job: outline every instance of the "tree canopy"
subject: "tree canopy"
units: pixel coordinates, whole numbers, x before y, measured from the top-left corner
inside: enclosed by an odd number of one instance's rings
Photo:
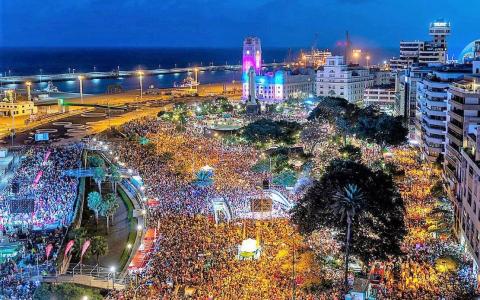
[[[327,168],[323,176],[311,186],[305,195],[294,208],[292,212],[292,219],[298,225],[301,232],[309,234],[316,230],[333,229],[340,233],[336,236],[341,243],[345,240],[346,228],[344,220],[334,209],[337,195],[350,185],[355,185],[361,190],[364,198],[362,205],[356,213],[352,223],[351,253],[357,256],[365,262],[377,258],[386,260],[387,256],[401,254],[400,245],[406,232],[404,221],[404,206],[403,201],[394,184],[392,177],[382,171],[373,171],[360,163],[348,160],[333,160]]]
[[[288,145],[295,144],[299,137],[299,133],[301,129],[301,125],[296,122],[283,121],[285,120],[276,121],[269,119],[263,118],[254,122],[253,122],[246,126],[243,130],[243,134],[247,141],[254,143],[265,143],[271,140],[277,143],[284,143]]]
[[[361,108],[355,105],[350,103],[345,99],[333,97],[324,97],[312,111],[307,120],[324,120],[336,125],[337,131],[344,136],[354,134],[359,138],[369,141],[375,142],[379,144],[397,145],[405,143],[408,130],[404,125],[401,117],[394,117],[381,112],[376,107],[370,106],[365,108]]]

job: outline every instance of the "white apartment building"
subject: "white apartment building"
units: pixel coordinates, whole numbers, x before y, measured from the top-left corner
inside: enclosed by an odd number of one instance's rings
[[[370,106],[374,106],[378,107],[381,112],[391,115],[394,115],[395,103],[396,97],[395,84],[391,84],[387,85],[376,85],[365,89],[365,91],[363,99],[363,103],[365,107]]]
[[[417,90],[416,94],[417,100],[415,127],[415,136],[422,149],[423,157],[431,161],[435,161],[439,156],[445,154],[445,143],[447,127],[447,92],[451,83],[455,80],[459,80],[471,72],[471,67],[463,65],[447,65],[433,70],[426,76],[417,83]]]
[[[340,97],[345,99],[352,103],[362,102],[365,89],[374,85],[374,77],[368,69],[356,66],[347,66],[343,56],[331,56],[326,59],[326,64],[317,71],[316,82],[316,92],[317,96],[325,96]]]

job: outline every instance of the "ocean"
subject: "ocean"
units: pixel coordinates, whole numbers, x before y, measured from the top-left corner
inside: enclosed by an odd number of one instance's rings
[[[0,71],[3,76],[51,74],[74,72],[76,73],[97,71],[128,70],[163,68],[184,67],[207,65],[240,64],[242,52],[241,47],[236,48],[0,48]],[[125,89],[134,89],[139,88],[138,79],[133,77],[85,80],[83,87],[85,94],[97,94],[104,93],[110,84],[119,84]],[[211,83],[238,81],[242,78],[240,72],[232,71],[216,71],[214,72],[199,72],[199,81],[204,84]],[[274,48],[262,48],[262,54],[264,62],[279,62],[295,58],[300,49]],[[172,87],[175,82],[180,82],[188,75],[184,74],[165,74],[156,76],[146,76],[143,83],[144,87],[154,86],[163,88]],[[66,81],[53,83],[63,92],[79,92],[78,81]],[[395,55],[391,49],[386,51],[382,50],[373,50],[369,53],[375,53],[372,57],[382,60]],[[47,86],[47,82],[33,84],[32,89],[42,89]],[[4,86],[12,89],[20,86],[13,84]]]

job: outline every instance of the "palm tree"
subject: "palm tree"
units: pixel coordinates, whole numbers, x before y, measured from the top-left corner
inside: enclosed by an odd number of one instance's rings
[[[122,179],[121,174],[118,167],[116,165],[112,165],[110,168],[110,179],[113,186],[114,193],[116,194],[117,190],[117,184],[120,183]]]
[[[95,167],[93,170],[93,174],[92,176],[95,182],[97,183],[99,192],[101,195],[101,185],[103,181],[104,181],[106,177],[105,170],[101,167]]]
[[[361,209],[365,198],[361,190],[357,185],[353,184],[349,184],[342,189],[344,190],[340,190],[332,197],[335,201],[332,205],[332,210],[335,214],[340,215],[342,221],[346,216],[347,225],[347,229],[345,251],[345,270],[344,281],[345,289],[347,292],[348,286],[348,273],[349,253],[351,230],[351,226],[355,215],[357,211]]]
[[[103,236],[94,236],[91,241],[91,253],[96,256],[96,261],[98,266],[99,262],[99,257],[102,256],[106,255],[108,252],[108,244],[106,238]]]
[[[118,208],[119,207],[118,200],[116,194],[110,193],[105,197],[105,199],[101,204],[99,208],[99,214],[102,216],[106,217],[107,227],[107,235],[109,232],[109,221],[111,217],[113,222],[113,216]]]
[[[95,215],[96,223],[98,226],[98,220],[99,210],[103,201],[102,202],[102,197],[100,193],[96,192],[93,191],[88,194],[87,200],[87,204],[90,210],[94,211]]]

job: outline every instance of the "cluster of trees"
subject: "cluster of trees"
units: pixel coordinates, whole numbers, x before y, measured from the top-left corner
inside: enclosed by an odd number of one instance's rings
[[[349,159],[336,159],[331,161],[325,172],[319,180],[314,182],[305,195],[292,210],[292,220],[298,225],[301,232],[307,235],[317,230],[334,230],[336,239],[344,245],[346,261],[345,265],[347,269],[350,252],[366,263],[376,259],[386,259],[390,256],[396,256],[402,253],[400,247],[406,232],[404,221],[404,203],[395,185],[391,174],[387,174],[382,170],[374,171],[357,161]],[[353,148],[348,148],[343,151],[350,156],[356,157],[357,150]]]
[[[96,289],[89,288],[74,284],[70,283],[54,284],[43,283],[35,292],[33,296],[33,300],[39,300],[50,299],[63,300],[80,299],[99,300],[104,299],[101,293]]]
[[[361,108],[353,104],[342,98],[330,97],[323,97],[315,109],[313,109],[308,118],[310,121],[317,120],[323,120],[335,124],[338,131],[344,138],[344,144],[346,144],[346,137],[349,135],[355,135],[359,138],[372,142],[375,142],[382,145],[398,145],[405,142],[409,130],[405,127],[401,117],[394,117],[381,112],[376,108],[371,106],[365,108]]]
[[[93,256],[94,256],[98,265],[100,256],[105,256],[108,252],[108,245],[107,241],[105,237],[100,235],[89,235],[85,228],[80,227],[75,229],[71,230],[68,235],[69,239],[74,240],[74,245],[72,249],[73,258],[76,260],[80,260],[81,250],[83,244],[88,240],[90,241],[90,246],[85,253],[83,257],[85,260]]]
[[[95,216],[96,224],[98,224],[99,215],[106,218],[107,230],[107,234],[109,230],[110,219],[113,224],[113,217],[115,213],[119,207],[118,203],[119,199],[116,193],[109,193],[104,197],[98,192],[93,191],[88,194],[87,201],[88,208],[94,212]]]
[[[195,111],[196,115],[206,115],[213,114],[226,113],[233,112],[234,108],[234,107],[226,97],[220,97],[213,100],[205,101],[200,103],[197,107]]]
[[[88,165],[93,169],[93,173],[92,178],[96,183],[98,188],[98,192],[101,196],[102,190],[102,184],[106,179],[108,173],[108,175],[113,189],[116,194],[116,192],[118,183],[121,181],[122,177],[119,169],[117,165],[112,165],[108,168],[107,168],[104,160],[100,156],[96,155],[88,156]]]
[[[277,143],[289,145],[295,144],[298,140],[300,131],[302,127],[299,123],[295,122],[283,121],[285,120],[276,121],[269,119],[263,118],[249,124],[243,128],[242,133],[245,139],[251,143],[260,144],[264,144],[271,141]]]

